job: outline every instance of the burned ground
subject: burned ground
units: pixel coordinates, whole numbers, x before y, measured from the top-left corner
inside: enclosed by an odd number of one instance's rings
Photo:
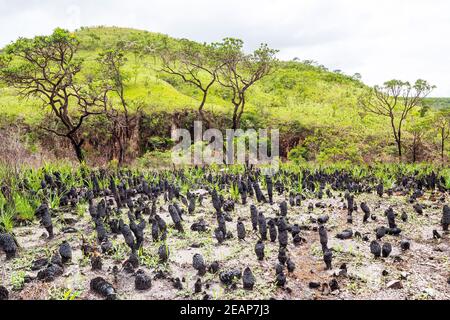
[[[50,240],[46,231],[38,222],[14,228],[13,232],[19,247],[16,257],[8,260],[1,250],[1,285],[9,289],[9,299],[105,299],[102,295],[91,289],[91,280],[101,277],[114,287],[116,298],[123,299],[404,299],[450,299],[450,248],[449,235],[441,225],[444,205],[450,201],[449,190],[425,188],[410,200],[417,186],[394,188],[378,197],[375,186],[362,190],[323,185],[328,192],[310,192],[306,188],[294,202],[287,190],[273,191],[273,204],[257,200],[257,196],[248,195],[245,205],[237,196],[233,206],[226,202],[229,193],[218,193],[226,196],[213,205],[211,193],[197,185],[188,192],[197,195],[194,211],[191,202],[183,200],[188,193],[175,190],[174,195],[167,185],[156,193],[141,191],[129,196],[134,213],[143,208],[141,215],[146,222],[143,246],[135,251],[140,265],[127,267],[132,250],[125,242],[122,233],[116,234],[111,231],[109,224],[105,223],[107,236],[112,246],[108,252],[102,252],[97,236],[96,226],[86,204],[81,212],[68,206],[51,210],[55,236]],[[264,244],[264,259],[258,261],[254,247],[261,236],[261,231],[253,231],[250,206],[254,205],[267,221],[280,218],[280,205],[285,200],[287,204],[288,242],[286,255],[290,262],[291,273],[284,265],[281,273],[287,277],[284,287],[278,287],[276,266],[279,262],[279,239],[272,243],[268,234]],[[44,264],[33,267],[33,262],[39,259],[51,260],[64,240],[71,246],[72,258],[63,265],[63,274],[47,281],[37,280],[38,269],[45,269]],[[376,228],[389,226],[385,212],[390,208],[394,211],[396,225],[402,232],[398,235],[386,235],[378,241],[380,245],[389,243],[393,250],[388,257],[375,258],[371,253],[370,244],[376,237]],[[106,199],[107,207],[104,222],[110,220],[117,203],[111,193],[100,188],[93,197],[92,205],[96,208],[102,199]],[[318,229],[326,214],[329,218],[324,224],[328,235],[327,246],[332,253],[332,269],[326,270]],[[167,224],[166,241],[153,241],[151,219],[157,213]],[[226,233],[224,241],[219,245],[214,232],[218,225],[217,208],[224,214]],[[255,281],[252,291],[244,289],[241,273],[250,268]],[[354,195],[354,204],[358,209],[351,213],[352,223],[348,222],[349,212],[346,191]],[[168,206],[177,203],[182,210],[181,222],[172,216]],[[114,215],[129,225],[129,209],[124,206]],[[150,278],[146,290],[137,290],[136,286],[143,274]],[[245,240],[238,239],[237,222],[242,221],[246,231]],[[206,231],[195,231],[190,228],[202,218],[206,224]],[[347,229],[352,229],[352,239],[341,240],[335,236]],[[364,224],[364,213],[360,206],[363,201],[370,208],[371,216]],[[206,274],[197,258],[196,269],[193,265],[193,256],[200,253],[206,268]],[[158,251],[164,245],[167,250],[168,260],[162,263]],[[298,243],[293,242],[292,229],[297,224],[300,230]],[[401,249],[401,240],[410,242],[410,250]],[[210,264],[218,262],[219,270],[212,274]],[[418,202],[423,209],[422,215],[412,206]],[[266,188],[261,185],[264,198],[269,199]],[[157,212],[151,212],[153,198]],[[221,279],[228,277],[229,282],[226,286]],[[93,268],[90,261],[96,261],[97,267]],[[439,240],[433,233],[434,229],[440,236]],[[79,198],[83,192],[77,190]],[[133,189],[141,188],[136,184]]]

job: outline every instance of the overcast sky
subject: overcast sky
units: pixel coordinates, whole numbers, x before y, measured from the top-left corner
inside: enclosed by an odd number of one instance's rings
[[[339,69],[348,74],[361,73],[364,81],[369,84],[378,84],[393,78],[412,81],[422,77],[438,87],[432,96],[450,96],[450,1],[446,0],[228,0],[219,1],[210,0],[65,0],[0,0],[0,47],[22,36],[30,37],[39,34],[48,34],[57,26],[73,30],[81,26],[108,25],[138,28],[201,41],[217,41],[227,36],[242,38],[250,50],[262,42],[280,50],[279,58],[284,59],[298,58],[315,60],[332,70]]]

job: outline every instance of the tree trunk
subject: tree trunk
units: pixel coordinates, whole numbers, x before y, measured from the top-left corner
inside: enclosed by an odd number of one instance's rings
[[[76,154],[77,160],[81,163],[83,163],[85,159],[84,153],[82,149],[82,146],[84,142],[84,139],[81,139],[79,142],[77,138],[72,136],[68,136],[69,141],[70,140],[74,150]]]
[[[120,128],[114,128],[112,132],[112,143],[114,147],[113,150],[113,159],[117,159],[119,167],[123,164],[124,160],[124,156],[125,152],[124,153],[123,136],[124,134]],[[116,144],[117,146],[117,153],[116,150]]]
[[[444,162],[444,158],[445,144],[445,128],[442,128],[441,131],[441,161]]]
[[[245,103],[245,99],[243,98],[241,103],[240,110],[238,114],[237,118],[238,128],[240,125],[240,123],[242,115],[244,111]]]
[[[122,147],[119,147],[119,159],[118,164],[120,168],[123,165],[124,161],[124,152]]]
[[[231,129],[236,130],[237,130],[239,125],[238,120],[238,113],[239,105],[236,105],[235,103],[233,114],[233,128]]]
[[[128,139],[126,138],[124,139],[123,140],[119,134],[118,140],[119,148],[119,167],[120,165],[121,167],[125,160],[125,150],[124,143],[127,143],[124,141]]]
[[[398,154],[399,162],[402,162],[402,150],[401,141],[399,140],[398,139],[397,144]]]
[[[395,141],[397,145],[398,154],[399,162],[402,162],[402,156],[401,139],[401,134],[400,127],[397,132],[394,121],[394,116],[392,115],[390,115],[391,124],[391,128],[392,128]]]
[[[209,120],[205,115],[203,111],[204,106],[206,102],[207,96],[208,91],[203,91],[203,97],[200,105],[198,110],[199,112],[199,116],[201,121],[206,123],[206,126],[208,129],[211,128],[211,125]]]

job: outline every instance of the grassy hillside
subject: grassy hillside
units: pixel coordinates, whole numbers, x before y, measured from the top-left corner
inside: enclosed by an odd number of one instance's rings
[[[250,92],[248,101],[249,111],[260,110],[285,118],[291,118],[293,112],[306,111],[305,116],[319,105],[330,107],[330,111],[335,106],[350,107],[354,105],[354,97],[363,84],[347,76],[329,72],[322,68],[298,62],[282,62],[279,69],[256,85]],[[172,110],[188,108],[195,108],[198,104],[198,93],[194,88],[183,83],[179,78],[167,75],[159,71],[160,67],[156,59],[152,57],[136,57],[131,53],[125,68],[128,76],[127,87],[127,96],[131,99],[139,99],[145,101],[145,112],[151,112],[161,110]],[[115,46],[118,41],[145,41],[149,43],[161,41],[164,35],[130,29],[101,27],[97,28],[83,28],[75,33],[81,42],[79,55],[83,57],[87,66],[94,63],[100,51]],[[39,113],[29,107],[31,102],[24,104],[16,98],[12,90],[3,88],[1,92],[0,102],[1,112],[6,114],[19,116],[28,111],[32,116],[32,122]],[[217,84],[213,89],[208,101],[207,109],[219,112],[228,112],[229,103],[226,99],[226,93]],[[171,42],[176,43],[176,39],[168,38]]]
[[[395,148],[390,142],[390,133],[387,119],[379,118],[364,113],[357,107],[357,98],[364,86],[358,79],[342,74],[328,71],[325,67],[306,62],[290,61],[281,61],[277,70],[255,85],[249,92],[243,126],[253,126],[252,122],[278,126],[288,134],[293,132],[297,135],[293,141],[300,141],[306,150],[301,151],[305,160],[347,160],[359,162],[363,160],[370,161],[376,158],[382,160],[395,154]],[[189,109],[195,110],[199,103],[199,92],[176,77],[161,72],[158,60],[150,55],[142,56],[129,52],[125,68],[127,76],[126,89],[126,98],[142,103],[145,114],[150,115],[161,112],[173,112]],[[101,50],[115,46],[118,41],[134,41],[146,44],[150,51],[164,40],[176,45],[178,40],[161,34],[130,29],[110,27],[97,27],[78,30],[76,34],[81,43],[79,55],[85,59],[86,73],[95,72],[95,60]],[[32,127],[45,119],[45,113],[38,101],[28,100],[20,100],[11,88],[0,88],[0,114],[9,121],[20,119]],[[209,96],[205,110],[222,117],[228,117],[231,113],[231,104],[228,99],[229,94],[218,85],[214,85]]]

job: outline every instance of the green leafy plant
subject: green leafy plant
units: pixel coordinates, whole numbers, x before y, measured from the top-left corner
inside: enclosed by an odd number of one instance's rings
[[[13,214],[9,212],[2,212],[0,215],[0,231],[7,233],[11,233],[13,229],[14,225],[13,218]]]
[[[232,184],[230,188],[230,196],[234,201],[238,201],[240,196],[239,189],[237,184]]]
[[[78,290],[75,290],[67,288],[59,288],[55,286],[54,286],[49,289],[49,300],[61,300],[70,301],[75,300],[81,295],[82,291]]]
[[[25,272],[23,271],[16,271],[18,272],[14,272],[11,274],[11,278],[10,282],[13,288],[13,290],[22,290],[25,282]]]
[[[14,205],[16,213],[20,220],[25,221],[30,221],[34,218],[35,208],[35,201],[31,199],[27,198],[23,195],[19,193],[15,193],[13,197]]]

